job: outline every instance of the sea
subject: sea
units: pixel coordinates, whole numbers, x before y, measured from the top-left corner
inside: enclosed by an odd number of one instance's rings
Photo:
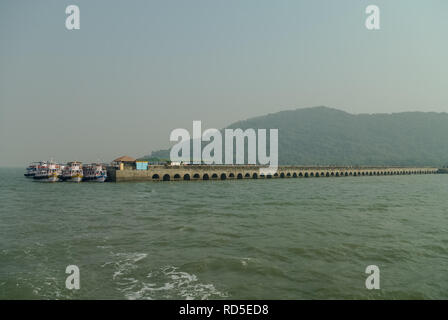
[[[448,299],[448,175],[421,175],[300,178],[210,181],[111,183],[44,183],[25,178],[23,168],[0,168],[0,299]],[[79,289],[67,289],[68,266],[76,266],[79,271]],[[365,270],[372,265],[378,268],[379,289],[368,289],[365,282],[371,274]]]

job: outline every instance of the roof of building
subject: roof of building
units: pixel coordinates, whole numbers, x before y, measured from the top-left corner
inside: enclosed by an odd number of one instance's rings
[[[135,162],[136,160],[137,159],[127,156],[122,156],[118,158],[112,161],[116,162]]]

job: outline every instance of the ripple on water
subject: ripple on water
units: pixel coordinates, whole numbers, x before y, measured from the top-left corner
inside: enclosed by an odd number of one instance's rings
[[[247,298],[290,299],[315,298],[325,299],[359,298],[363,299],[402,298],[448,298],[446,267],[448,256],[448,208],[447,203],[448,175],[407,176],[331,179],[283,179],[196,183],[38,184],[22,178],[23,170],[1,170],[0,188],[0,298],[64,298],[193,299]],[[381,269],[382,293],[372,293],[364,288],[365,266],[376,263]],[[83,280],[79,293],[65,290],[65,267],[70,263],[79,264]]]

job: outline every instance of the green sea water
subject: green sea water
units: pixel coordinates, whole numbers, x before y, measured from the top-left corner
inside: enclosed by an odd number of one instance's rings
[[[22,169],[0,169],[0,299],[448,299],[448,175],[429,175],[317,178],[189,182],[98,183],[41,183],[24,178]],[[68,290],[65,286],[67,265],[77,265],[80,270],[80,290]],[[380,270],[380,290],[366,290],[367,265],[377,265]]]

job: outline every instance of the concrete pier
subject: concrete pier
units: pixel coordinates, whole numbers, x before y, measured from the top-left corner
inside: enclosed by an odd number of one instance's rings
[[[182,165],[178,166],[164,165],[152,165],[146,170],[125,169],[121,170],[115,167],[108,167],[108,181],[118,182],[127,181],[177,181],[244,179],[295,178],[341,177],[356,176],[372,176],[395,175],[426,174],[434,174],[439,172],[440,169],[433,167],[337,167],[321,166],[310,167],[304,166],[279,166],[277,172],[273,174],[264,174],[259,170],[266,167],[254,165]]]

